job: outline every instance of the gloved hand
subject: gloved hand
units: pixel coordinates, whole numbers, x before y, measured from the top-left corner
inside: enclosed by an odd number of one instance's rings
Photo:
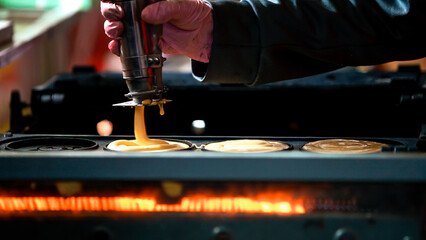
[[[163,35],[159,43],[159,45],[163,52],[167,54],[183,54],[195,60],[206,63],[209,62],[213,37],[213,20],[211,6],[202,0],[188,0],[186,1],[163,1],[148,5],[141,13],[142,18],[145,22],[153,24],[163,24]],[[118,37],[122,34],[123,28],[123,24],[119,21],[125,14],[120,6],[114,4],[109,2],[101,2],[101,13],[107,20],[104,25],[105,34],[109,37],[115,39],[109,43],[108,47],[113,54],[120,55]]]

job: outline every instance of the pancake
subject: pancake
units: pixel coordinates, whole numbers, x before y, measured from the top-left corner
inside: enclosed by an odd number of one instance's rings
[[[322,153],[341,154],[356,154],[373,153],[380,152],[382,147],[389,146],[385,144],[372,141],[359,140],[347,139],[328,139],[326,140],[321,140],[309,143],[303,146],[302,150],[303,149],[310,152]]]
[[[158,142],[152,142],[148,144],[143,144],[143,145],[138,143],[137,140],[118,140],[109,144],[107,148],[111,150],[127,152],[157,152],[174,151],[178,150],[187,149],[191,147],[187,144],[179,142],[173,141],[158,140]]]
[[[286,144],[280,142],[274,141],[258,140],[244,139],[241,140],[231,140],[219,142],[211,143],[204,146],[205,151],[206,150],[220,152],[244,153],[272,152],[277,151],[285,150],[290,148],[290,146]]]
[[[174,141],[168,141],[157,139],[151,139],[147,136],[145,123],[144,112],[144,106],[136,106],[135,109],[135,117],[134,124],[135,140],[118,140],[110,143],[107,147],[108,149],[117,151],[138,152],[156,152],[173,151],[186,149],[191,147],[187,144],[183,143]]]

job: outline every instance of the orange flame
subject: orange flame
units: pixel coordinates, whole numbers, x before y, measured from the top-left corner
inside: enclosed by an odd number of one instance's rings
[[[216,213],[252,213],[275,214],[301,214],[305,213],[305,209],[301,202],[281,201],[271,201],[259,200],[243,197],[188,197],[182,198],[181,202],[176,204],[160,204],[153,198],[125,197],[91,197],[83,196],[81,197],[0,197],[0,213],[23,212],[54,212],[61,211],[84,212],[190,212],[203,213],[207,212]]]

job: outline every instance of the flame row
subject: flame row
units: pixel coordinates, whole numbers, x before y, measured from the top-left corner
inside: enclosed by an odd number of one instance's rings
[[[305,209],[301,203],[292,204],[290,201],[279,201],[273,202],[240,197],[222,197],[218,198],[214,197],[198,198],[200,197],[190,198],[191,197],[182,198],[181,202],[177,204],[158,204],[155,198],[121,197],[0,197],[0,212],[51,212],[62,211],[85,212],[190,212],[243,213],[291,214],[301,214],[305,213]]]

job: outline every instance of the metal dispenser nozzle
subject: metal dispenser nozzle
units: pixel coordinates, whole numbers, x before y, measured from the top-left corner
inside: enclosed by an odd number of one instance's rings
[[[130,106],[153,105],[159,101],[163,101],[163,95],[166,91],[166,87],[162,83],[162,66],[163,60],[161,50],[158,45],[160,39],[162,34],[162,25],[152,25],[144,22],[141,18],[141,11],[149,4],[159,1],[160,0],[119,0],[114,2],[122,7],[125,15],[122,21],[124,26],[124,30],[120,40],[121,50],[121,61],[122,65],[123,77],[126,81],[129,91],[125,96],[133,100],[113,105],[116,106]]]

